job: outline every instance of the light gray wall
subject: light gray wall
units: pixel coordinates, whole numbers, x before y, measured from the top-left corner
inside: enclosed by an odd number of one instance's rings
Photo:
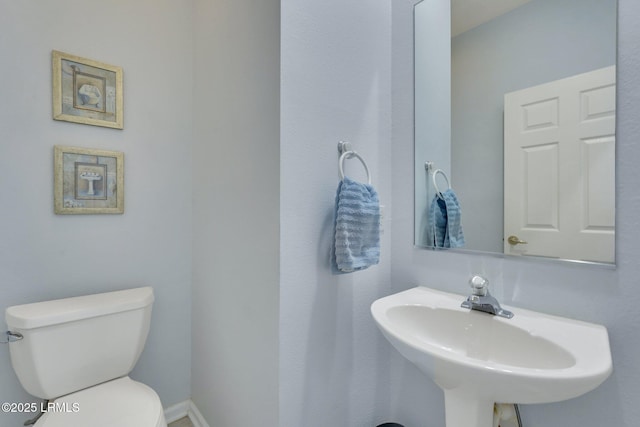
[[[365,5],[357,0],[282,0],[281,118],[280,271],[280,427],[375,426],[385,421],[389,406],[388,346],[377,330],[369,311],[370,304],[379,297],[390,293],[390,212],[385,213],[380,264],[352,274],[336,275],[331,273],[329,258],[333,232],[334,199],[338,181],[338,141],[348,139],[367,162],[383,205],[390,206],[391,153],[390,106],[390,1],[372,0]],[[365,180],[363,169],[357,160],[345,161],[346,173],[354,179]]]
[[[464,229],[467,248],[503,253],[503,115],[504,97],[506,93],[616,64],[616,0],[534,0],[504,15],[452,39],[452,175],[455,179],[455,188],[465,214]]]
[[[2,209],[0,228],[0,313],[11,305],[147,285],[154,286],[156,296],[149,339],[132,377],[150,385],[158,392],[164,405],[168,406],[189,398],[191,247],[191,164],[192,114],[191,97],[192,53],[191,9],[188,3],[159,0],[93,2],[62,0],[53,2],[0,0],[0,56],[2,63],[0,86],[0,205]],[[53,49],[124,67],[124,131],[51,120],[51,53]],[[67,145],[121,151],[125,154],[125,213],[121,215],[83,215],[65,216],[53,214],[53,145]],[[4,402],[29,402],[37,400],[25,394],[10,365],[8,348],[0,345],[0,400]],[[0,426],[21,425],[29,414],[0,414]]]
[[[637,361],[640,350],[637,329],[640,319],[637,308],[640,304],[640,294],[637,288],[640,275],[640,188],[637,184],[640,176],[637,166],[640,161],[640,129],[637,118],[640,102],[640,35],[636,20],[640,13],[640,3],[634,0],[619,0],[618,84],[617,247],[617,268],[611,269],[541,261],[428,251],[414,248],[412,244],[413,226],[411,219],[413,171],[406,166],[413,164],[412,105],[405,100],[411,96],[412,67],[409,46],[411,42],[411,7],[409,2],[399,1],[393,3],[394,55],[393,86],[393,201],[391,280],[394,292],[421,284],[464,295],[467,291],[467,280],[472,273],[484,273],[491,281],[492,290],[500,300],[512,305],[603,324],[609,331],[614,367],[613,375],[599,388],[579,398],[564,402],[542,405],[526,405],[521,408],[524,426],[596,427],[604,425],[630,427],[636,426],[640,415],[640,366]],[[395,420],[409,426],[441,427],[444,423],[442,392],[414,367],[392,351],[392,382]]]
[[[193,232],[192,399],[212,427],[278,426],[278,349],[279,277],[279,175],[280,165],[279,128],[280,2],[276,0],[246,1],[194,0],[195,51],[194,96]]]

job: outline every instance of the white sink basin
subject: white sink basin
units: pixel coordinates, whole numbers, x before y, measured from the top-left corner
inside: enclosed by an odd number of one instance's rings
[[[612,364],[607,331],[603,326],[506,306],[516,315],[509,319],[459,307],[466,297],[422,287],[418,287],[376,300],[371,307],[373,316],[383,334],[399,352],[433,380],[445,393],[445,407],[447,427],[492,427],[494,402],[530,404],[561,401],[579,396],[597,387],[611,374]]]

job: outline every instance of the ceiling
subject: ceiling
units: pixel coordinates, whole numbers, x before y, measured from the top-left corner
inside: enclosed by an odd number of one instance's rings
[[[452,37],[476,27],[494,18],[510,11],[532,0],[451,0],[452,26]]]

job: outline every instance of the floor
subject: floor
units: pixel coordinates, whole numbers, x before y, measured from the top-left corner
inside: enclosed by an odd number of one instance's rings
[[[185,417],[180,419],[169,424],[168,427],[193,427],[193,425],[189,419],[188,417]]]

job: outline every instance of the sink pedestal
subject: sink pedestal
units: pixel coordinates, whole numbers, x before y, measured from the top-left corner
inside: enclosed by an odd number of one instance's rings
[[[445,409],[446,427],[493,427],[493,416],[494,402],[485,401],[473,394],[463,390],[456,389],[444,390],[445,400]]]

